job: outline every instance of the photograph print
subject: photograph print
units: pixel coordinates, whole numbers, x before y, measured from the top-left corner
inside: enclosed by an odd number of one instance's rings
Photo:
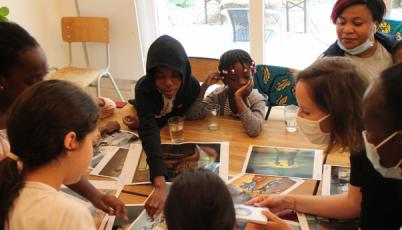
[[[167,181],[171,181],[178,175],[183,172],[193,168],[201,168],[208,169],[220,175],[222,179],[227,180],[228,170],[228,151],[229,147],[227,142],[211,143],[200,143],[195,143],[167,144],[162,144],[163,161],[167,170]],[[148,182],[150,179],[148,166],[146,162],[146,155],[143,149],[141,147],[141,151],[137,166],[133,178],[132,183],[144,182]]]
[[[240,204],[245,202],[255,197],[260,195],[279,194],[286,194],[288,193],[303,183],[303,180],[299,178],[295,178],[272,176],[267,176],[255,174],[249,174],[245,173],[247,174],[240,175],[230,181],[227,186],[232,196],[233,200],[235,204]]]
[[[322,195],[334,195],[347,193],[349,184],[350,174],[350,167],[339,166],[337,165],[329,165],[325,164],[324,167],[322,184],[323,182],[322,189]]]
[[[126,204],[126,205],[128,220],[124,220],[122,216],[111,216],[109,219],[108,225],[108,229],[117,230],[128,230],[130,226],[139,216],[145,208],[146,207],[142,204]]]
[[[250,146],[243,168],[243,173],[268,175],[303,178],[321,180],[323,155],[323,151],[316,149],[307,149],[272,146]]]

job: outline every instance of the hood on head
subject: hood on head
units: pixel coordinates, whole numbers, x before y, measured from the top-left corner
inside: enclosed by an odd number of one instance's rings
[[[183,47],[180,42],[173,38],[167,35],[161,36],[153,42],[149,49],[147,57],[146,68],[147,77],[152,77],[152,71],[157,67],[162,66],[170,68],[180,73],[182,78],[182,85],[179,91],[186,85],[191,75],[191,69],[188,57]]]

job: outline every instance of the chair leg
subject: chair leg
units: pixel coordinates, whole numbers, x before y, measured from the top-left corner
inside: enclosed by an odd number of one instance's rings
[[[96,94],[98,98],[100,95],[101,80],[104,75],[104,73],[102,73],[97,77],[96,84]]]
[[[272,107],[273,106],[268,106],[268,108],[265,118],[265,120],[267,120],[271,111]]]
[[[97,80],[97,96],[101,95],[100,94],[100,82],[102,77],[108,77],[111,81],[113,86],[121,101],[125,101],[125,99],[118,87],[113,77],[110,72],[105,72],[99,76]]]

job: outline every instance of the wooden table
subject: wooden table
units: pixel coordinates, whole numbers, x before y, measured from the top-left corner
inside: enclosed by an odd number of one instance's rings
[[[229,142],[229,175],[236,175],[241,172],[248,149],[250,145],[266,145],[289,147],[323,149],[323,146],[318,146],[310,143],[299,131],[292,133],[286,132],[284,121],[269,120],[265,122],[262,133],[257,137],[252,138],[247,135],[239,120],[237,120],[227,117],[218,117],[219,129],[215,131],[208,130],[205,120],[189,121],[185,120],[184,131],[184,137],[185,141],[204,142],[218,142],[225,141]],[[146,196],[152,189],[150,185],[143,186],[125,186],[125,187],[120,197],[124,202],[133,203],[143,202],[146,198]],[[131,105],[128,105],[123,108],[117,110],[113,117],[104,119],[99,123],[101,125],[110,120],[115,120],[119,121],[123,129],[128,129],[122,122],[122,117],[128,114],[131,114],[135,111]],[[336,152],[328,155],[327,163],[342,165],[346,166],[349,165],[349,154],[345,153]],[[317,184],[315,180],[306,180],[303,184],[291,192],[294,194],[312,194]],[[170,142],[170,137],[168,127],[164,126],[160,132],[162,142]]]

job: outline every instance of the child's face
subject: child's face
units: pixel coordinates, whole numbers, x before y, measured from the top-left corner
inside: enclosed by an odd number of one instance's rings
[[[252,71],[249,66],[244,66],[239,62],[238,62],[233,66],[234,74],[232,70],[232,69],[227,70],[223,70],[227,72],[224,76],[224,82],[229,88],[233,93],[245,85],[251,80],[252,80]]]
[[[155,71],[154,76],[155,82],[156,88],[157,86],[158,91],[165,95],[167,98],[171,98],[176,95],[181,86],[182,80],[180,73],[169,68],[165,67],[158,67]]]
[[[73,150],[70,156],[66,162],[65,160],[66,168],[70,169],[64,181],[64,184],[72,184],[77,183],[88,168],[93,156],[93,145],[98,141],[99,135],[98,129],[95,130],[87,134],[83,140],[79,143],[77,143],[78,147]]]
[[[21,65],[11,68],[7,76],[0,75],[0,84],[4,89],[1,91],[0,89],[0,98],[2,102],[1,109],[6,111],[16,97],[24,91],[29,87],[35,83],[43,80],[48,71],[47,59],[43,51],[40,47],[32,47],[24,50],[19,54]]]
[[[401,48],[399,49],[398,49],[394,55],[395,59],[394,57],[395,62],[394,64],[402,63],[402,48]]]

